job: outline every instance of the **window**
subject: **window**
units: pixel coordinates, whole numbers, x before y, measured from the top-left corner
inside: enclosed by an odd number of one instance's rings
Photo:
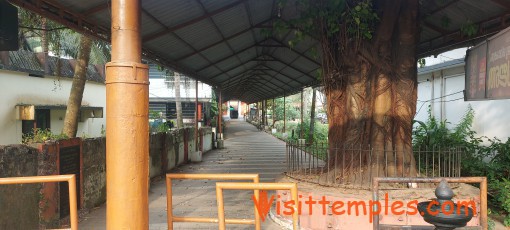
[[[48,109],[35,109],[35,119],[33,120],[22,120],[22,134],[25,135],[33,132],[33,129],[36,128],[42,129],[42,130],[51,128],[50,123],[50,110]]]

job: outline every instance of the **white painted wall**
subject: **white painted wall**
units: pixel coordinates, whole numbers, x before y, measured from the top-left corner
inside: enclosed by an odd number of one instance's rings
[[[414,120],[427,121],[427,115],[428,106],[431,105],[432,113],[436,118],[450,122],[449,127],[453,127],[458,124],[467,110],[469,104],[471,105],[475,113],[473,128],[477,133],[478,136],[485,136],[491,138],[497,137],[505,142],[510,135],[510,116],[507,115],[510,113],[510,99],[500,100],[472,101],[464,101],[463,91],[465,87],[464,63],[456,66],[451,66],[422,73],[418,75],[418,94],[417,113]]]
[[[26,73],[0,70],[0,144],[13,144],[20,143],[22,139],[22,120],[16,120],[16,115],[15,104],[22,104],[47,105],[60,105],[67,104],[72,82],[72,79],[66,78],[57,79],[52,77],[46,77],[42,78],[36,77],[31,77]],[[106,89],[104,84],[88,81],[85,87],[82,104],[90,106],[103,107],[103,118],[89,118],[78,124],[78,129],[77,136],[83,136],[84,134],[89,137],[101,136],[101,131],[102,127],[106,128]],[[52,133],[61,133],[63,128],[63,122],[65,114],[65,110],[53,110],[50,112],[51,126]]]
[[[150,78],[149,93],[150,91],[149,98],[175,98],[175,88],[173,87],[169,88],[165,82],[165,79],[157,78]],[[195,98],[196,94],[195,85],[196,84],[193,79],[190,83],[189,89],[185,87],[184,82],[181,82],[180,90],[181,98]],[[198,88],[198,98],[211,98],[212,94],[212,88],[208,85],[199,81]]]

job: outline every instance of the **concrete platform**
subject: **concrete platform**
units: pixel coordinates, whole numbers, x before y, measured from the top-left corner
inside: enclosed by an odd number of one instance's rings
[[[273,182],[285,169],[285,143],[264,132],[259,131],[252,125],[241,120],[229,120],[225,135],[225,149],[211,151],[203,155],[203,162],[194,164],[183,165],[173,170],[174,173],[258,173],[262,182]],[[215,190],[215,181],[200,181],[185,180],[173,182],[173,190],[174,216],[217,217]],[[149,215],[150,229],[158,230],[167,229],[166,206],[166,191],[164,180],[151,183],[149,195]],[[236,191],[224,191],[226,218],[254,218],[253,202],[251,197],[253,193],[248,191]],[[104,205],[81,217],[79,229],[91,229],[98,230],[106,228],[106,206]],[[218,224],[185,223],[175,223],[174,229],[218,229]],[[262,225],[262,229],[283,229],[268,217]],[[253,225],[227,225],[227,229],[254,229]]]

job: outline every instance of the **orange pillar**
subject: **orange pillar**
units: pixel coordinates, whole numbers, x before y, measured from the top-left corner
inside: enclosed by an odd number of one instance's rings
[[[222,131],[222,118],[223,114],[222,107],[223,104],[222,99],[222,95],[221,90],[220,88],[219,99],[219,109],[218,122],[219,126],[218,129],[219,139],[223,140]]]
[[[195,140],[195,152],[198,151],[198,131],[199,113],[198,96],[198,80],[196,80],[196,89],[195,106],[195,130],[194,134]]]
[[[111,0],[111,42],[112,46],[111,61],[106,66],[106,106],[107,110],[106,117],[107,127],[106,131],[107,211],[107,229],[111,230],[124,229],[148,229],[148,184],[149,170],[148,166],[149,138],[148,109],[148,66],[141,63],[140,14],[140,0]]]
[[[286,131],[286,99],[285,101],[286,97],[284,92],[283,101],[283,132],[281,133],[285,133]]]
[[[300,116],[301,116],[300,118],[301,122],[300,120],[301,125],[300,132],[300,139],[303,139],[304,137],[304,129],[303,112],[304,111],[303,108],[304,107],[303,92],[304,90],[302,89],[301,93],[301,97],[300,112]]]

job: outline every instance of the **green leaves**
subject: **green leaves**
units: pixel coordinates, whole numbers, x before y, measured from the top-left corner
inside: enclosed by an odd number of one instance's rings
[[[423,58],[422,58],[418,60],[418,64],[419,68],[421,68],[425,67],[426,64],[426,60]]]
[[[342,0],[325,0],[321,1],[311,0],[297,0],[292,5],[283,0],[278,0],[279,13],[288,8],[300,14],[295,18],[289,19],[285,23],[282,19],[274,21],[273,26],[274,34],[282,34],[290,30],[294,30],[295,36],[289,44],[290,47],[294,47],[298,43],[304,39],[305,35],[309,34],[313,36],[328,38],[340,42],[346,42],[339,39],[344,34],[348,35],[348,39],[372,39],[376,24],[380,20],[377,14],[373,7],[372,0],[354,0],[350,1]],[[262,29],[261,33],[267,37],[270,33]]]
[[[471,21],[469,20],[465,23],[467,24],[462,25],[460,29],[462,34],[467,36],[470,37],[471,37],[477,34],[478,32],[478,26]]]
[[[451,20],[448,16],[444,15],[441,18],[441,26],[446,29],[447,28],[448,28],[451,22]]]
[[[413,145],[414,149],[446,149],[450,147],[462,147],[465,151],[462,156],[461,165],[462,176],[487,176],[489,183],[489,192],[493,195],[492,204],[503,210],[507,213],[510,213],[510,137],[505,143],[496,138],[492,139],[477,137],[476,132],[472,130],[472,124],[474,120],[474,113],[473,108],[469,107],[462,119],[454,128],[448,129],[446,121],[438,121],[431,113],[429,108],[429,118],[426,122],[418,121],[412,121],[415,125],[413,132]],[[505,225],[510,225],[510,217],[507,216],[504,221]]]
[[[379,17],[375,12],[373,8],[372,1],[368,0],[364,0],[360,1],[357,1],[357,5],[356,5],[344,14],[345,20],[347,24],[347,31],[351,37],[356,37],[369,40],[372,39],[375,28],[375,24],[379,21]]]

